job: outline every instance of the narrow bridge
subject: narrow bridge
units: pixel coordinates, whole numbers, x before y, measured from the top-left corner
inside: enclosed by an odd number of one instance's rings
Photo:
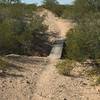
[[[48,57],[48,58],[53,59],[60,59],[62,55],[63,47],[65,39],[66,38],[58,37],[60,38],[56,38],[51,51]]]

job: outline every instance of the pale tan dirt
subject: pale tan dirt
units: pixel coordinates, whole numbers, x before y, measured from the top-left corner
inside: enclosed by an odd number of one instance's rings
[[[53,13],[45,9],[43,9],[43,11],[41,10],[41,12],[39,12],[39,15],[43,16],[43,15],[45,15],[45,21],[44,21],[44,24],[46,24],[48,26],[48,32],[50,32],[52,35],[59,37],[58,36],[62,36],[62,37],[65,37],[66,34],[68,31],[71,28],[73,27],[73,25],[70,20],[66,20],[61,18],[56,17]],[[53,34],[52,33],[53,33]]]
[[[30,59],[26,59],[26,61],[22,59],[21,61],[17,61],[17,64],[20,65],[22,70],[13,70],[9,72],[12,74],[5,76],[7,77],[0,77],[0,100],[100,100],[100,90],[99,86],[90,86],[90,83],[88,79],[83,77],[69,77],[60,75],[57,70],[55,66],[55,64],[59,61],[54,59],[49,59],[49,62],[44,63],[40,62],[36,62],[32,60],[30,63]],[[46,12],[48,16],[46,21],[44,22],[49,25],[49,29],[48,32],[53,32],[60,36],[65,37],[65,33],[72,27],[70,21],[67,21],[54,16],[55,15],[50,12],[49,13],[46,9],[45,13]],[[45,12],[41,12],[41,16],[43,13]]]
[[[55,68],[54,64],[51,64],[47,66],[46,70],[42,73],[40,78],[39,79],[38,84],[37,82],[35,93],[33,97],[33,100],[100,100],[100,95],[98,91],[97,87],[94,87],[90,86],[89,81],[88,79],[79,77],[67,77],[59,75],[56,68]]]
[[[41,72],[45,69],[46,66],[45,59],[43,63],[41,61],[39,62],[36,60],[32,60],[28,58],[24,58],[24,56],[22,60],[22,58],[11,59],[10,62],[18,66],[11,66],[9,70],[7,70],[4,74],[0,74],[0,100],[32,100],[33,95],[34,93],[34,89],[38,79],[40,76]]]

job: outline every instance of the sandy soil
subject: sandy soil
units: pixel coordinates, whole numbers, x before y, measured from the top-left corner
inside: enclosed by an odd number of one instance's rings
[[[48,32],[52,34],[52,36],[58,36],[56,37],[60,36],[65,37],[65,36],[69,29],[73,27],[73,25],[70,20],[67,20],[57,17],[51,12],[47,10],[43,9],[43,11],[39,12],[39,16],[40,14],[41,16],[45,15],[45,19],[44,24],[48,26]]]
[[[99,89],[100,89],[99,87],[91,86],[90,87],[90,82],[87,78],[77,77],[68,77],[59,75],[56,68],[55,68],[54,64],[52,64],[48,65],[44,72],[42,73],[36,86],[35,93],[32,100],[100,100],[100,94]]]
[[[49,58],[49,62],[37,61],[35,59],[29,58],[31,59],[26,58],[26,61],[24,58],[20,60],[18,59],[17,61],[13,59],[13,63],[14,63],[21,67],[18,67],[18,68],[14,66],[12,69],[14,69],[7,72],[10,74],[6,74],[8,75],[1,77],[0,75],[0,100],[100,100],[100,87],[98,86],[91,86],[88,79],[84,77],[66,77],[59,74],[55,66],[55,65],[57,62],[56,60],[50,59]],[[66,32],[72,27],[70,22],[59,18],[54,16],[55,15],[50,12],[47,12],[47,9],[45,12],[46,12],[48,16],[45,18],[47,18],[45,22],[45,23],[49,25],[49,30],[47,31],[51,33],[51,31],[56,34],[56,35],[64,37]],[[41,12],[42,15],[44,12]]]
[[[32,99],[34,92],[35,87],[38,79],[40,76],[42,71],[45,69],[46,65],[45,60],[41,61],[39,61],[35,59],[35,60],[31,58],[32,59],[26,58],[22,57],[24,58],[18,58],[7,60],[8,61],[11,63],[15,64],[11,66],[9,70],[7,70],[4,74],[0,74],[0,100],[32,100]]]

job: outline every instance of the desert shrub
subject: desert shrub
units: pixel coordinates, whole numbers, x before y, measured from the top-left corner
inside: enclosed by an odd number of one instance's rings
[[[65,55],[67,57],[70,59],[79,60],[79,61],[89,59],[99,59],[100,57],[100,29],[99,30],[100,22],[100,14],[99,9],[100,11],[99,4],[96,2],[99,2],[99,0],[98,1],[90,0],[91,1],[83,0],[85,1],[81,0],[76,0],[73,6],[75,8],[73,13],[75,17],[74,16],[76,23],[76,24],[75,28],[70,31],[66,38],[66,46],[64,51],[66,52]],[[75,14],[75,12],[76,12],[78,13]]]
[[[70,60],[66,59],[68,60],[65,60],[57,64],[56,66],[60,74],[67,76],[68,76],[72,75],[70,73],[74,66],[73,63],[74,65],[74,61]]]
[[[98,77],[97,78],[95,84],[95,85],[99,85],[100,83],[100,76]]]
[[[67,36],[66,41],[66,45],[65,50],[66,48],[65,52],[66,50],[66,56],[71,59],[80,60],[88,59],[89,58],[96,59],[100,58],[100,45],[99,47],[100,41],[100,33],[99,33],[100,31],[98,25],[99,27],[100,23],[97,21],[100,19],[95,19],[93,18],[91,23],[91,19],[86,19],[85,22],[83,21],[82,26],[80,22],[77,27],[75,29],[71,30]]]
[[[100,83],[100,59],[97,59],[92,67],[89,65],[87,65],[87,67],[84,71],[85,73],[84,74],[92,80],[92,85],[99,85]]]
[[[75,0],[74,5],[74,12],[76,13],[74,13],[77,18],[78,21],[78,17],[79,19],[84,17],[85,13],[86,15],[90,12],[99,12],[100,10],[100,0]]]
[[[0,70],[5,71],[9,65],[6,61],[3,61],[0,57]]]
[[[45,32],[47,28],[43,23],[44,18],[42,17],[41,17],[35,13],[36,7],[35,5],[16,4],[0,4],[0,54],[7,54],[12,53],[25,54],[29,55],[33,54],[33,50],[38,51],[38,49],[42,48],[43,49],[42,45],[46,44],[48,41],[48,36]]]
[[[61,17],[65,18],[66,19],[74,19],[74,15],[75,17],[74,12],[74,6],[72,5],[63,5],[65,6],[63,10],[62,8],[62,12]]]

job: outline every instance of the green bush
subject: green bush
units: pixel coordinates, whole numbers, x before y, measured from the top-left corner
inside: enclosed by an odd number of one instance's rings
[[[100,39],[99,28],[95,30],[95,28],[93,31],[93,28],[97,27],[95,26],[97,25],[93,25],[93,27],[89,26],[89,23],[87,23],[88,25],[88,27],[85,27],[84,25],[84,32],[82,28],[81,29],[79,25],[76,29],[74,29],[68,33],[70,34],[67,35],[66,42],[66,46],[64,51],[66,52],[66,57],[70,58],[68,59],[81,60],[85,60],[89,58],[92,59],[90,58],[95,59],[99,59],[100,57],[100,44],[99,46],[100,42]]]
[[[43,23],[44,18],[41,17],[35,13],[36,7],[35,5],[16,4],[0,4],[0,54],[7,54],[12,53],[25,54],[29,55],[33,54],[33,50],[38,51],[38,49],[39,47],[43,49],[42,45],[46,44],[48,41],[48,35],[45,34],[45,32],[47,28]],[[34,14],[33,12],[34,10]]]
[[[74,61],[70,60],[65,60],[61,62],[56,65],[57,68],[60,74],[67,76],[70,76],[72,74],[70,73],[74,66],[73,67]]]
[[[8,63],[4,61],[0,58],[0,70],[5,71],[9,65]]]
[[[99,29],[100,23],[100,11],[99,13],[100,8],[99,4],[95,4],[96,2],[97,1],[89,0],[91,1],[83,0],[85,1],[81,0],[76,0],[73,6],[75,8],[73,12],[74,12],[73,15],[74,15],[76,19],[73,19],[76,21],[76,25],[75,28],[70,31],[66,38],[66,46],[64,52],[65,50],[65,56],[69,58],[69,59],[80,60],[78,61],[89,59],[99,59],[100,57],[100,27]],[[100,1],[100,0],[97,0],[99,1]]]
[[[64,8],[65,10],[65,5],[60,5],[58,1],[56,0],[43,0],[43,5],[41,7],[45,8],[51,11],[56,15],[58,16],[62,16],[63,12]]]
[[[74,6],[72,5],[65,5],[63,10],[62,8],[62,12],[61,17],[65,18],[66,19],[73,19],[75,15],[74,14]]]

